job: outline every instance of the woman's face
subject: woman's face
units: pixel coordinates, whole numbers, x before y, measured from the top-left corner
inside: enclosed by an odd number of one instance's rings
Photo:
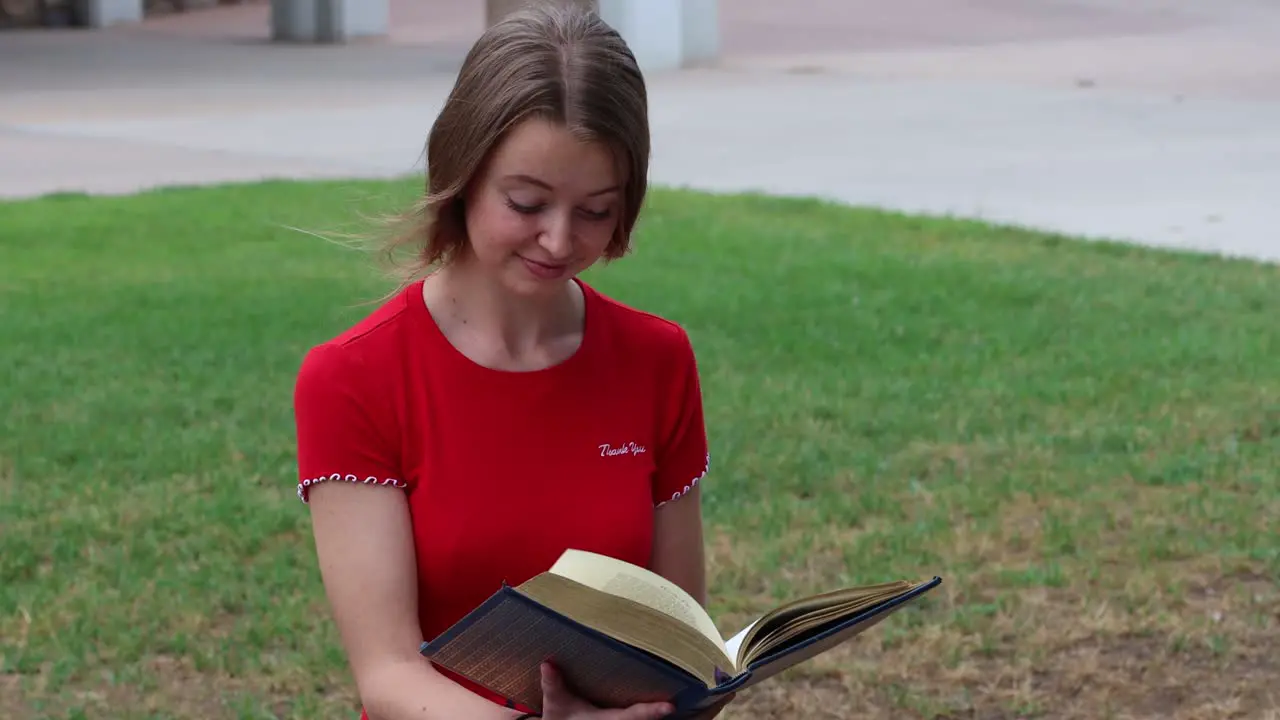
[[[583,142],[559,125],[536,117],[514,127],[492,155],[488,164],[471,189],[466,204],[466,219],[470,248],[470,260],[497,279],[501,285],[518,294],[539,294],[563,288],[563,284],[597,262],[604,254],[617,229],[622,182],[612,155],[604,144]]]

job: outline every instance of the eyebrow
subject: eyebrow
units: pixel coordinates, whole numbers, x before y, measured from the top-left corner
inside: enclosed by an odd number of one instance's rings
[[[505,179],[519,181],[537,186],[547,190],[553,190],[552,186],[547,183],[532,176],[521,174],[508,175]],[[621,190],[619,185],[615,185],[609,187],[594,191],[588,194],[589,198]]]

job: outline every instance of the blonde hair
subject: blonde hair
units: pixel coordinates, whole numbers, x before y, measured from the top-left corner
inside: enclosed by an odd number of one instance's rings
[[[621,36],[594,12],[563,0],[524,8],[491,25],[471,47],[427,139],[427,176],[424,196],[400,220],[400,230],[391,236],[385,248],[390,257],[407,248],[412,256],[405,269],[405,281],[456,257],[467,245],[464,203],[468,188],[509,130],[522,121],[536,117],[562,124],[583,141],[601,141],[613,151],[623,183],[617,230],[605,252],[606,259],[620,258],[629,250],[631,235],[646,194],[650,147],[646,85],[634,56]]]

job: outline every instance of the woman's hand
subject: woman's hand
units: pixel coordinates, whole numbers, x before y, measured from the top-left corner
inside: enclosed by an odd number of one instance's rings
[[[541,677],[543,696],[542,719],[547,720],[657,720],[671,714],[675,710],[671,704],[665,702],[636,704],[622,709],[600,709],[572,694],[564,685],[558,672],[548,662],[541,665]]]

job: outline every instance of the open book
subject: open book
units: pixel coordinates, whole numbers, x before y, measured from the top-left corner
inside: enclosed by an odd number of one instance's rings
[[[598,554],[570,549],[547,571],[516,587],[506,585],[440,636],[422,644],[421,653],[431,661],[522,706],[541,712],[540,662],[548,659],[556,665],[570,690],[601,707],[623,707],[637,702],[670,701],[676,706],[676,718],[692,715],[727,693],[740,691],[845,642],[940,584],[941,578],[916,583],[904,581],[844,589],[796,600],[769,611],[726,641],[702,606],[678,586],[644,568]]]

